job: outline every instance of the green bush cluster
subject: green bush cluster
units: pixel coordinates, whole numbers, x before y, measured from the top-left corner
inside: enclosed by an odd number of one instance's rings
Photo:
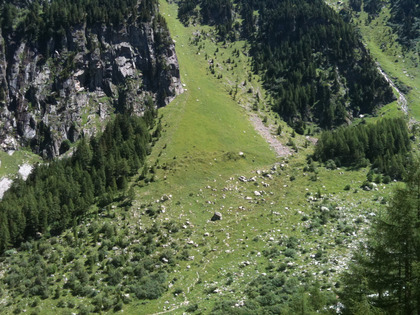
[[[356,126],[342,127],[334,131],[326,131],[322,133],[317,144],[314,155],[315,159],[326,163],[331,168],[332,162],[335,165],[364,167],[372,162],[372,168],[394,179],[401,179],[405,168],[410,159],[408,158],[411,146],[408,130],[406,123],[403,118],[397,118],[393,119],[383,119],[374,124],[360,124]],[[388,178],[384,181],[389,182]],[[372,177],[370,181],[374,181]]]

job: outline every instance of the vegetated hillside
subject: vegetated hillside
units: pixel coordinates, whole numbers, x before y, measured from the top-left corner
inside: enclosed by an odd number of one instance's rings
[[[400,37],[400,42],[407,46],[414,49],[418,49],[419,45],[420,37],[420,5],[418,1],[412,0],[404,0],[400,1],[392,0],[391,3],[391,10],[392,16],[390,20],[391,26],[396,30]]]
[[[405,185],[398,188],[394,193],[389,206],[381,214],[372,227],[372,231],[364,245],[360,246],[349,269],[344,278],[344,284],[342,292],[342,299],[346,306],[345,313],[352,314],[354,310],[361,309],[364,314],[411,314],[418,313],[420,309],[420,302],[418,298],[420,293],[418,263],[419,265],[419,227],[420,179],[419,166],[418,162],[409,168],[405,180]]]
[[[149,144],[150,137],[148,127],[153,127],[153,114],[147,113],[144,119],[126,115],[117,115],[115,119],[108,124],[101,137],[81,140],[72,157],[37,166],[26,181],[21,180],[15,182],[10,190],[6,192],[0,204],[1,229],[0,238],[0,253],[11,247],[18,246],[21,242],[34,237],[38,234],[57,235],[86,215],[93,204],[104,207],[111,203],[117,191],[126,189],[128,180],[142,167],[147,153],[150,149]]]
[[[150,96],[159,107],[165,105],[178,93],[182,91],[176,55],[164,19],[159,15],[157,0],[135,1],[131,0],[109,1],[74,1],[54,0],[50,1],[2,1],[1,7],[0,64],[0,141],[3,149],[14,150],[23,145],[46,157],[52,157],[63,153],[64,148],[60,147],[64,140],[75,141],[83,134],[92,135],[115,111],[141,114],[145,109],[142,102]]]
[[[247,119],[247,112],[237,104],[246,98],[247,90],[263,92],[256,76],[249,74],[244,41],[226,45],[213,40],[214,29],[203,25],[184,27],[176,20],[176,5],[160,1],[176,41],[184,82],[188,90],[167,107],[159,109],[159,123],[153,130],[148,122],[154,116],[147,113],[144,119],[118,115],[105,129],[104,133],[88,142],[82,140],[73,158],[38,168],[27,183],[20,182],[0,206],[7,211],[8,223],[0,216],[0,232],[27,237],[17,249],[3,240],[6,251],[0,260],[0,294],[0,313],[64,314],[75,313],[81,314],[123,311],[127,314],[182,313],[227,314],[279,314],[357,312],[368,314],[372,300],[381,295],[381,285],[372,288],[382,265],[369,262],[365,273],[353,273],[351,279],[364,279],[371,274],[368,291],[363,280],[356,286],[342,280],[353,250],[364,240],[368,228],[388,202],[391,188],[399,185],[376,176],[371,190],[359,189],[365,186],[366,168],[350,171],[328,162],[328,169],[306,157],[313,153],[313,138],[297,135],[275,115],[265,110],[265,124],[273,124],[279,134],[278,139],[294,148],[294,155],[277,159]],[[360,137],[362,144],[368,133],[384,133],[400,143],[380,139],[373,148],[393,152],[408,150],[407,133],[402,120],[357,129],[353,149]],[[410,289],[418,278],[409,276],[401,283],[397,275],[387,286],[408,294],[418,292]],[[392,257],[390,269],[395,276],[406,267],[398,269],[396,250],[402,250],[397,241],[387,248],[382,258]],[[330,148],[343,148],[340,137],[347,137],[352,129],[339,129]],[[143,162],[145,152],[138,145],[152,151],[139,176],[129,177]],[[405,257],[409,268],[417,266],[416,253],[412,247]],[[366,147],[357,152],[361,157],[372,154]],[[209,71],[208,55],[212,55],[214,72]],[[336,155],[336,162],[347,163],[346,157]],[[404,227],[415,227],[418,222],[411,219]],[[351,301],[342,308],[342,297],[347,297]],[[388,235],[404,230],[391,227]],[[230,95],[236,77],[236,94]],[[392,294],[389,300],[394,303],[399,295]],[[418,196],[417,189],[411,189],[412,197]],[[411,216],[416,213],[417,207],[410,207]],[[67,178],[71,185],[56,180]],[[151,100],[141,106],[152,107]],[[231,81],[227,90],[223,81]],[[344,146],[343,155],[351,149]],[[68,220],[72,213],[77,219]]]
[[[419,72],[420,58],[419,60],[420,24],[420,5],[415,1],[380,1],[372,0],[362,5],[356,1],[344,2],[336,7],[345,18],[356,25],[363,37],[364,42],[371,49],[373,54],[382,68],[391,78],[400,91],[406,95],[412,115],[418,120],[419,116],[419,106],[418,101],[420,92],[418,87],[420,78]],[[365,5],[372,2],[372,5],[367,6]]]
[[[214,9],[215,4],[210,5],[205,1],[196,1],[200,6],[200,13],[214,12],[225,15],[218,27],[220,38],[234,38],[239,33],[250,41],[252,45],[253,67],[255,72],[260,74],[272,98],[272,108],[300,133],[304,132],[306,121],[314,121],[322,127],[329,128],[348,122],[355,116],[366,113],[371,113],[380,106],[388,103],[394,99],[391,87],[379,73],[371,57],[362,44],[352,26],[347,23],[322,1],[244,1],[237,1],[234,12],[228,10],[230,1],[219,1],[219,12]],[[190,10],[196,10],[190,1],[181,1],[179,15],[182,20]],[[217,23],[216,19],[203,18],[203,22]]]
[[[130,294],[138,300],[155,299],[165,292],[166,268],[155,267],[163,257],[172,264],[172,252],[153,258],[145,256],[155,253],[154,235],[161,230],[156,226],[143,233],[138,224],[134,226],[120,225],[126,216],[135,199],[133,187],[129,190],[127,186],[132,176],[142,168],[148,173],[144,161],[150,150],[150,142],[161,133],[159,125],[154,129],[155,112],[151,102],[143,118],[119,114],[107,124],[101,136],[81,140],[71,158],[65,158],[36,167],[27,181],[17,181],[0,202],[0,247],[2,262],[6,256],[14,256],[16,250],[10,248],[19,246],[32,263],[23,258],[23,265],[16,261],[11,264],[6,276],[1,275],[0,288],[8,290],[0,303],[1,313],[9,312],[12,305],[16,314],[24,310],[14,302],[20,299],[34,299],[33,307],[38,306],[40,298],[59,300],[56,307],[72,309],[75,301],[68,301],[62,296],[63,291],[84,300],[77,313],[101,312],[111,310],[120,311],[125,303],[131,301]],[[124,210],[123,219],[116,214],[110,204],[117,201]],[[166,227],[175,233],[179,227],[171,221]],[[123,297],[120,284],[129,290]],[[53,308],[47,306],[44,311],[49,314]],[[89,249],[89,253],[83,254],[82,248]],[[150,216],[155,215],[155,210],[150,209]],[[112,262],[108,264],[111,252],[112,247]],[[60,235],[64,231],[67,239]],[[112,224],[116,219],[119,226]],[[100,243],[100,251],[95,250]],[[57,278],[51,277],[56,272]],[[96,278],[100,273],[102,278]]]
[[[391,15],[389,20],[389,24],[398,35],[399,37],[399,42],[409,49],[417,49],[420,38],[420,4],[414,0],[374,0],[364,1],[362,6],[362,0],[350,0],[349,3],[350,8],[357,12],[361,11],[362,9],[370,14],[370,15],[375,16],[382,10],[384,6],[389,5],[391,10],[390,11]]]

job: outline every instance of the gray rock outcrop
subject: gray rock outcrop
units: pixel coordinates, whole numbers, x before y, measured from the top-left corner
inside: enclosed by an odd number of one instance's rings
[[[46,51],[42,52],[38,45],[14,38],[12,34],[5,38],[0,33],[0,145],[2,150],[14,150],[21,146],[30,146],[34,151],[45,157],[53,157],[60,154],[60,145],[64,140],[75,141],[82,135],[91,135],[103,126],[102,122],[115,112],[127,112],[141,116],[147,106],[163,106],[170,102],[175,96],[183,91],[179,73],[179,68],[174,46],[167,33],[151,23],[135,23],[117,28],[105,25],[98,25],[90,28],[85,25],[79,25],[67,30],[59,44],[50,38]],[[161,42],[155,42],[158,34]]]

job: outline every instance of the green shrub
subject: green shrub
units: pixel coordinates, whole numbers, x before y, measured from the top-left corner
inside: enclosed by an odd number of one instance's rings
[[[335,163],[332,159],[329,159],[326,163],[326,168],[328,169],[335,170],[337,167]]]
[[[391,177],[387,175],[383,177],[382,182],[385,184],[387,184],[391,182]]]
[[[186,312],[192,313],[198,310],[198,304],[196,303],[192,304],[191,304],[186,308]]]
[[[284,252],[284,254],[286,257],[293,258],[296,256],[296,250],[295,250],[291,248],[287,248]]]
[[[175,289],[173,293],[174,296],[177,296],[183,293],[183,289],[182,289],[178,287],[178,288]]]

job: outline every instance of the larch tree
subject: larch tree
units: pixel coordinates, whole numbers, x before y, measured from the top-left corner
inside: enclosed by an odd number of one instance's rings
[[[410,168],[405,179],[405,186],[397,188],[389,205],[373,226],[367,242],[355,258],[354,263],[344,280],[345,284],[342,295],[348,311],[352,312],[367,301],[372,305],[388,314],[420,314],[420,162],[415,162]]]

